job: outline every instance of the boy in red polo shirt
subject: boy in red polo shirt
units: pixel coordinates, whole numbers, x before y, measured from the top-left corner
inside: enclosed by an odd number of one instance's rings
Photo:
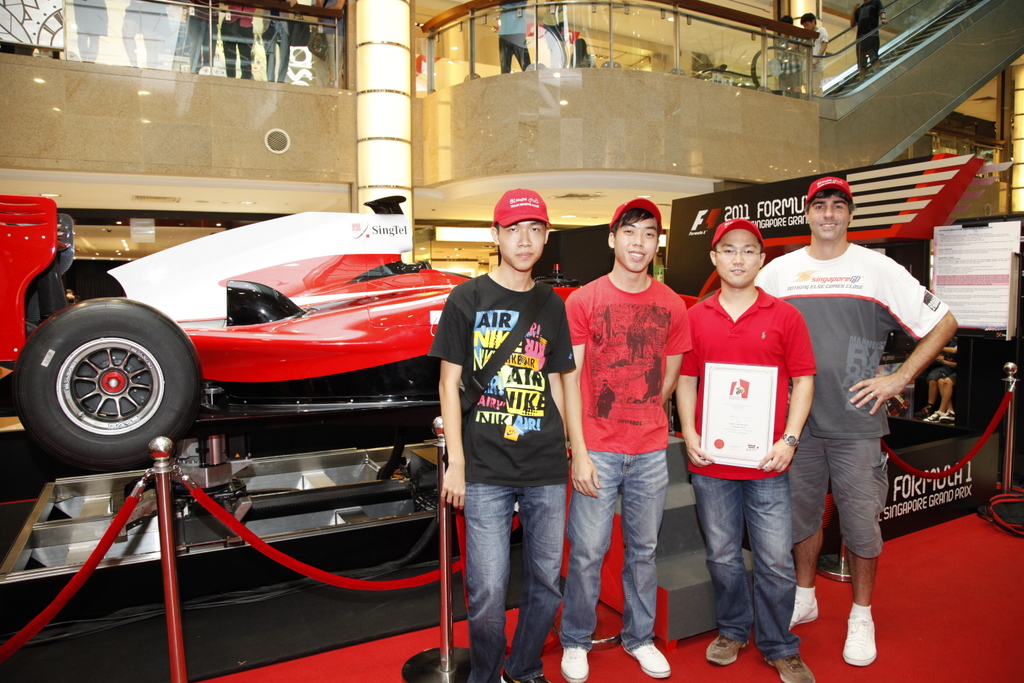
[[[786,683],[813,683],[814,676],[799,657],[799,638],[790,632],[789,625],[796,585],[792,553],[792,506],[788,468],[811,406],[815,369],[814,357],[807,326],[796,308],[754,287],[754,280],[765,258],[762,235],[756,225],[742,218],[720,224],[713,238],[711,258],[721,279],[721,290],[689,309],[693,351],[685,355],[676,394],[700,522],[706,536],[707,562],[715,590],[719,634],[706,651],[708,661],[721,667],[732,663],[747,643],[752,627],[758,649]],[[737,364],[738,377],[744,365],[777,367],[772,445],[754,468],[718,463],[701,441],[705,367],[707,363]],[[741,546],[746,527],[754,557],[754,598],[752,604]],[[792,379],[792,398],[786,395]]]

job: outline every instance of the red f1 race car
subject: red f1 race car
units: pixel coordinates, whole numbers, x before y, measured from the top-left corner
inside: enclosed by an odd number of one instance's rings
[[[95,470],[121,470],[146,463],[150,439],[160,435],[176,439],[192,431],[197,421],[324,411],[386,409],[437,403],[438,362],[426,357],[447,293],[465,277],[401,261],[401,254],[412,250],[412,220],[399,213],[363,214],[304,213],[226,231],[169,249],[112,270],[128,297],[93,299],[65,308],[60,276],[71,263],[73,238],[70,220],[59,220],[54,201],[45,198],[0,196],[0,309],[4,321],[0,337],[0,384],[9,385],[14,409],[34,441],[67,463]]]

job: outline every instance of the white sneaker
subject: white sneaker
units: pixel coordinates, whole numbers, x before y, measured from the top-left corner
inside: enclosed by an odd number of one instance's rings
[[[637,659],[644,673],[653,678],[668,678],[671,674],[671,668],[665,656],[650,642],[639,647],[632,651],[626,650],[627,654]]]
[[[569,683],[585,683],[589,676],[588,651],[580,647],[570,647],[564,649],[561,661],[561,673],[564,679]]]
[[[807,623],[816,620],[819,614],[816,598],[809,602],[802,601],[798,596],[795,600],[793,612],[790,624],[790,629],[799,624]]]
[[[868,666],[876,659],[877,653],[875,642],[873,621],[868,620],[851,618],[848,622],[848,632],[843,653],[844,660],[850,665],[859,666]]]
[[[936,410],[924,419],[925,422],[933,423],[937,423],[948,415],[946,413]]]

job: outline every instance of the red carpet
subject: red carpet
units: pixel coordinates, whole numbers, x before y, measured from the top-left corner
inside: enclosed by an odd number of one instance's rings
[[[1010,683],[1024,681],[1024,661],[1019,657],[1024,613],[1024,541],[1007,535],[973,515],[888,542],[882,556],[873,609],[879,654],[875,664],[860,669],[843,663],[842,648],[851,599],[850,586],[820,578],[817,592],[821,616],[813,623],[798,626],[795,632],[802,638],[801,654],[819,682],[911,682],[942,683],[963,682]],[[273,681],[398,683],[404,661],[420,651],[438,646],[438,629],[430,629],[214,679],[224,683],[261,683]],[[778,675],[765,663],[752,645],[743,650],[737,663],[722,669],[706,663],[703,652],[714,634],[707,633],[681,641],[668,657],[673,669],[672,679],[696,683],[724,683],[778,680]],[[620,648],[591,653],[591,683],[627,683],[651,681]],[[561,649],[555,646],[544,658],[546,676],[554,683],[562,682],[559,667]],[[455,624],[455,645],[465,647],[468,643],[465,621]],[[517,614],[509,612],[509,632]]]

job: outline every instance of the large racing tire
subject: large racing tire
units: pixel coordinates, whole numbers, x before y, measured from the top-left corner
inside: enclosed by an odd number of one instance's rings
[[[14,367],[13,398],[22,423],[35,442],[60,459],[75,466],[98,471],[117,471],[142,466],[149,462],[148,444],[154,437],[165,436],[174,440],[184,435],[193,424],[201,398],[202,378],[195,348],[181,327],[152,307],[127,299],[109,298],[85,301],[48,318],[31,334]]]

